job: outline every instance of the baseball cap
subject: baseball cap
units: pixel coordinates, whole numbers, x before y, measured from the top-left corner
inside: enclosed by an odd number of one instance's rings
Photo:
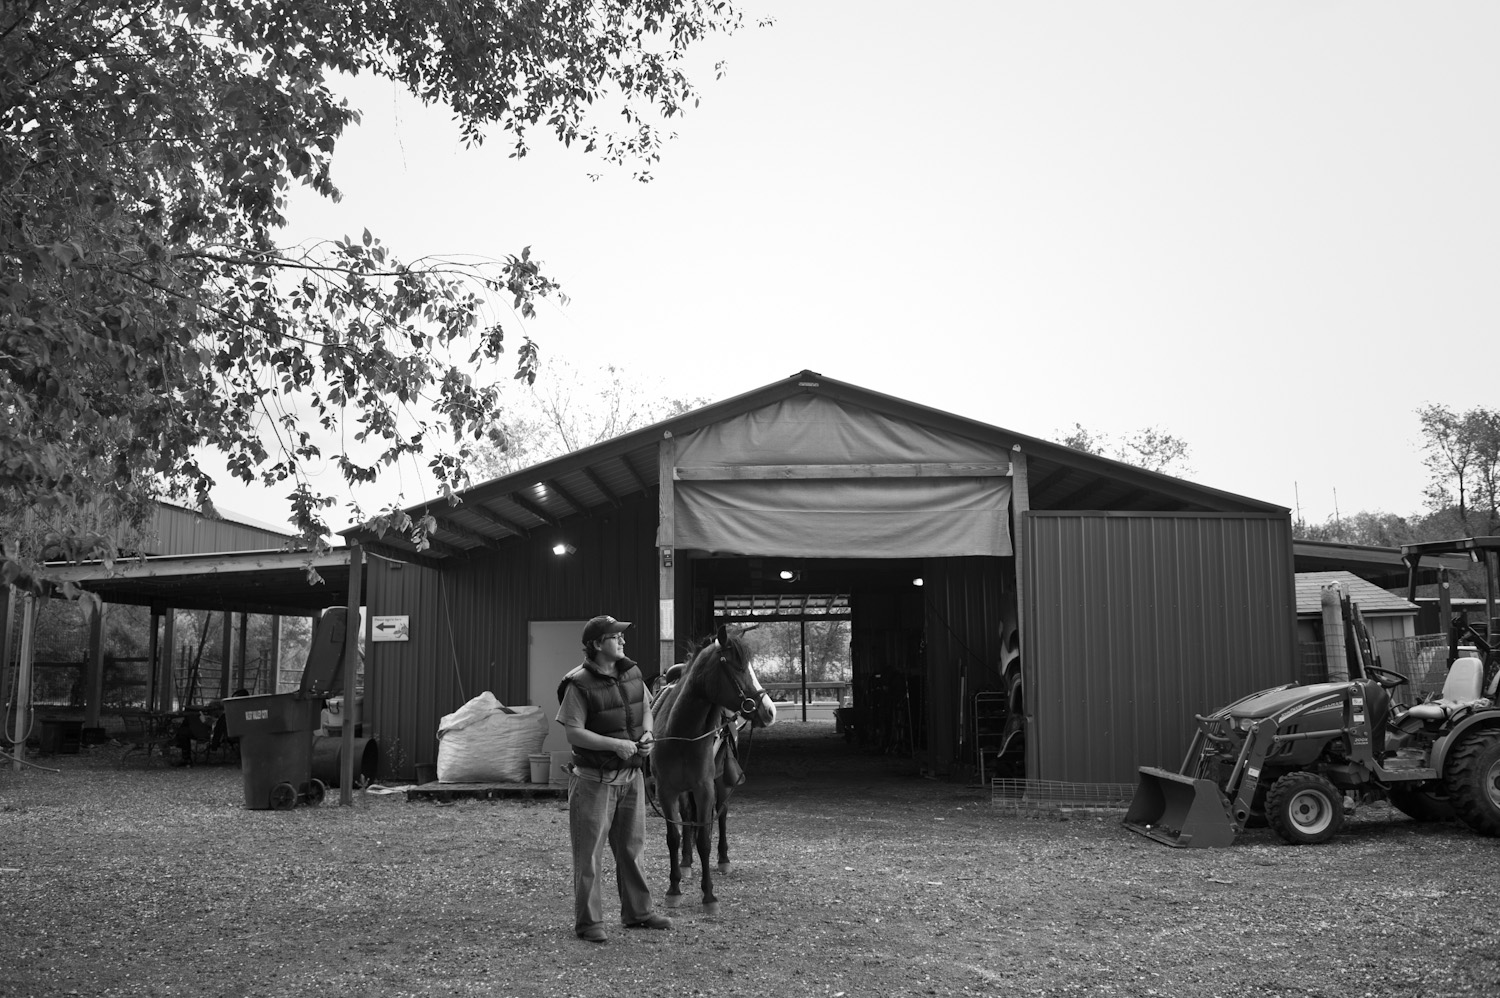
[[[583,643],[587,644],[600,639],[608,635],[622,632],[631,626],[631,622],[618,620],[610,615],[601,615],[593,618],[587,623],[583,631],[582,638]]]

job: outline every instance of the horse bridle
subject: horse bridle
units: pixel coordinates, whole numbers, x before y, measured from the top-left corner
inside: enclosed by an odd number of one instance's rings
[[[732,672],[730,677],[741,700],[737,713],[747,719],[751,719],[758,709],[761,699],[768,696],[767,691],[757,685],[748,695]],[[722,654],[719,661],[723,664],[724,660]]]

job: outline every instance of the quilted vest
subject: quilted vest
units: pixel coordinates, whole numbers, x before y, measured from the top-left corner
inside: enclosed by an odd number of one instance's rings
[[[584,728],[607,737],[637,740],[644,734],[644,717],[646,688],[639,668],[633,665],[617,677],[605,677],[582,663],[567,674],[559,685],[558,694],[560,702],[570,682],[584,694],[588,710]],[[600,770],[640,767],[639,755],[630,761],[622,760],[614,752],[591,750],[572,746],[572,758],[575,765]]]

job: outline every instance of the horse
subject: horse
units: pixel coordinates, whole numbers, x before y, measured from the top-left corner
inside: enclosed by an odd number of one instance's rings
[[[714,795],[718,832],[718,873],[726,874],[730,867],[727,828],[727,816],[729,801],[735,787],[744,782],[744,774],[738,763],[737,732],[753,723],[746,715],[725,710],[721,715],[721,726],[714,739]],[[663,717],[675,700],[676,684],[686,671],[688,662],[673,664],[661,677],[666,685],[659,690],[652,702],[653,716]],[[696,827],[697,816],[691,794],[683,794],[681,826]],[[681,849],[680,866],[686,870],[693,865],[692,849]],[[702,645],[693,645],[686,656],[690,662]],[[657,796],[653,776],[649,784],[653,805]]]
[[[768,726],[775,721],[775,706],[756,677],[750,663],[751,654],[742,637],[721,625],[714,638],[693,655],[676,686],[660,701],[660,713],[655,719],[655,743],[651,756],[651,767],[664,820],[670,861],[670,885],[666,898],[668,907],[680,906],[682,866],[692,866],[682,834],[684,825],[692,829],[700,863],[702,899],[705,915],[718,915],[718,903],[713,891],[709,859],[715,812],[720,818],[721,870],[728,867],[727,848],[723,841],[723,813],[716,790],[715,735],[720,731],[725,713],[746,715],[758,726]],[[723,798],[726,805],[728,786],[723,786]]]

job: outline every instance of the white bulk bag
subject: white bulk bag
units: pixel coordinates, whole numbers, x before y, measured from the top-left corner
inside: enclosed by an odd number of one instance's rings
[[[485,782],[524,783],[530,778],[529,756],[540,751],[546,735],[547,718],[539,706],[507,707],[499,702],[490,691],[485,691],[439,721],[438,734],[437,778],[440,783],[470,783]]]

